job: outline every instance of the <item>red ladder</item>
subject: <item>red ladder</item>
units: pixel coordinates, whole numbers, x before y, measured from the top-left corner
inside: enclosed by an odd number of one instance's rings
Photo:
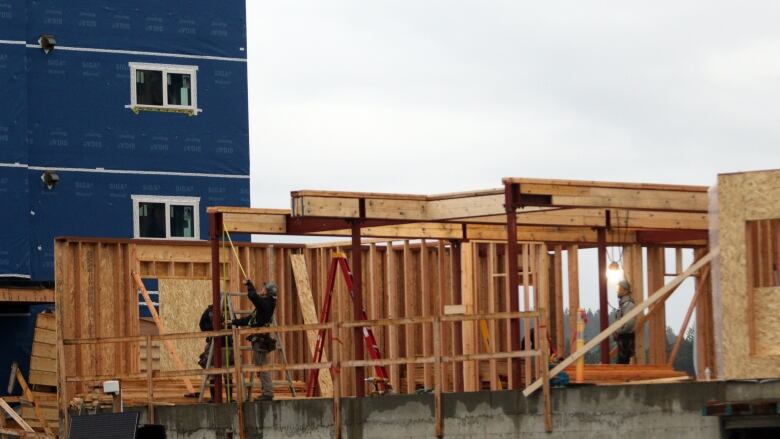
[[[353,277],[344,253],[335,252],[329,270],[324,301],[320,316],[320,324],[326,323],[329,319],[330,311],[337,268],[341,268],[351,300],[355,302],[355,294],[353,286]],[[373,332],[370,327],[364,327],[362,332],[371,360],[381,360],[381,354]],[[327,328],[321,328],[318,333],[312,362],[321,362]],[[374,372],[379,379],[378,387],[380,391],[387,391],[389,387],[389,380],[385,367],[377,365]],[[311,369],[307,386],[307,396],[313,398],[318,381],[319,369]],[[361,315],[356,317],[360,320],[368,320],[365,308],[361,308]]]

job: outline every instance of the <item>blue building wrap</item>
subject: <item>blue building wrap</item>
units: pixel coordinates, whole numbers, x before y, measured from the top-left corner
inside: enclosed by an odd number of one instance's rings
[[[248,206],[250,201],[245,2],[119,0],[108,2],[104,0],[0,0],[0,286],[6,282],[38,284],[54,281],[53,244],[56,236],[134,237],[134,196],[190,197],[199,199],[199,238],[208,237],[207,207],[218,205]],[[131,62],[167,66],[190,66],[196,69],[196,84],[191,92],[197,96],[197,113],[131,110]],[[38,306],[0,306],[0,321],[6,333],[14,333],[13,342],[0,346],[0,376],[4,376],[11,361],[28,362],[34,317],[42,308]],[[42,35],[51,35],[57,41],[54,49],[45,54],[38,40]],[[49,188],[42,179],[43,172],[56,173],[60,180]]]

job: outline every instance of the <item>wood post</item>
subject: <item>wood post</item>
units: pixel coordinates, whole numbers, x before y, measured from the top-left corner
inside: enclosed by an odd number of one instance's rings
[[[462,244],[461,250],[461,257],[462,269],[461,273],[462,295],[462,303],[465,307],[466,314],[473,314],[475,311],[475,303],[476,299],[474,289],[474,282],[473,278],[474,268],[473,262],[474,256],[474,244],[470,242]],[[477,332],[477,321],[470,320],[462,323],[463,327],[462,346],[462,351],[465,355],[478,353],[476,347]],[[464,387],[465,392],[480,390],[480,385],[478,361],[463,361]]]
[[[569,353],[574,352],[575,348],[577,328],[577,318],[580,306],[579,287],[578,262],[578,246],[572,245],[567,247],[568,264],[567,262],[568,273],[569,314],[569,326],[570,332],[568,335],[570,343],[570,348]]]
[[[697,304],[695,325],[696,331],[697,377],[700,379],[706,379],[705,372],[709,367],[711,377],[717,376],[717,369],[715,360],[714,341],[713,304],[712,292],[711,275],[707,279],[703,276],[696,277],[696,290],[701,288],[702,292]],[[703,256],[706,250],[700,249],[696,249],[694,258],[697,259]]]
[[[362,257],[361,226],[359,220],[352,221],[352,242],[351,246],[352,260],[353,294],[354,292],[353,305],[353,319],[360,319],[363,312],[362,287]],[[363,328],[354,328],[353,334],[354,350],[355,359],[364,360],[364,343],[362,335]],[[355,397],[361,397],[365,396],[365,369],[361,367],[357,367],[354,371],[355,379]]]
[[[233,345],[232,349],[233,353],[235,385],[236,391],[236,405],[238,413],[239,427],[239,435],[240,439],[246,439],[244,405],[245,398],[244,391],[244,382],[242,370],[242,362],[240,350],[240,333],[238,329],[234,327],[233,332]]]
[[[441,358],[442,354],[441,331],[441,324],[439,316],[440,311],[438,309],[434,315],[433,328],[433,353],[435,360],[434,366],[435,382],[434,404],[435,424],[435,435],[440,438],[444,436],[443,426],[442,403],[443,381],[442,365]]]
[[[653,308],[652,313],[648,313],[650,349],[649,356],[649,363],[654,364],[666,364],[666,349],[667,345],[666,338],[665,306],[663,301],[659,301]],[[648,247],[648,259],[647,263],[648,275],[648,287],[650,291],[655,291],[664,285],[665,277],[665,267],[664,248],[660,247]]]
[[[340,369],[341,349],[340,342],[336,339],[340,326],[334,315],[331,325],[331,335],[329,339],[329,344],[332,360],[331,372],[333,383],[333,407],[334,429],[334,439],[340,439],[342,436],[341,399],[341,373]]]
[[[148,419],[150,424],[155,424],[155,417],[153,399],[153,366],[152,343],[151,336],[147,335],[145,340],[147,383],[147,405]]]

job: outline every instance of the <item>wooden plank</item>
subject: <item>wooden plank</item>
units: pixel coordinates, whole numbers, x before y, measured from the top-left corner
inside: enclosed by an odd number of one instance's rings
[[[34,431],[24,420],[20,415],[9,406],[3,398],[0,398],[0,406],[22,429],[27,432],[32,432]]]
[[[39,330],[37,327],[34,333],[33,343],[40,343],[52,345],[56,344],[57,337],[56,332],[51,330],[40,328]]]
[[[47,417],[56,419],[58,418],[58,412],[56,408],[52,409],[47,409],[48,412],[46,417],[44,417],[44,411],[37,402],[33,393],[30,389],[21,372],[15,362],[12,367],[12,369],[15,374],[15,380],[19,383],[22,390],[22,393],[27,401],[33,405],[33,413],[36,419],[42,424],[42,428],[47,435],[51,435],[53,438],[53,433],[47,422]],[[25,414],[23,410],[22,416],[23,418]]]
[[[666,332],[665,305],[661,301],[653,308],[653,313],[648,316],[649,325],[650,343],[649,361],[654,364],[665,364],[667,356],[666,353]],[[664,285],[665,262],[664,257],[664,249],[661,247],[648,247],[648,288],[652,291],[656,291]]]
[[[386,276],[385,274],[387,297],[387,315],[390,319],[399,317],[399,296],[397,278],[397,267],[395,251],[393,249],[392,245],[388,245],[386,252]],[[400,327],[393,325],[387,329],[389,342],[388,351],[389,358],[400,358],[399,343],[399,333]],[[395,365],[389,366],[391,387],[397,392],[401,392],[400,381],[400,371],[399,366]]]
[[[5,287],[0,289],[0,302],[27,303],[54,303],[55,299],[55,294],[53,289],[43,289],[15,288]]]
[[[30,379],[30,383],[35,384],[53,386],[58,386],[57,378],[57,374],[54,372],[50,372],[34,370],[30,370],[29,375]]]
[[[404,317],[410,317],[415,316],[415,292],[413,289],[411,252],[408,239],[403,243],[403,274],[404,284],[403,288],[404,302]],[[406,325],[404,329],[405,331],[405,356],[410,358],[418,354],[415,350],[416,340],[416,325]],[[407,381],[406,392],[412,394],[416,392],[415,373],[416,367],[412,364],[406,364],[406,377]]]
[[[567,246],[567,253],[568,287],[569,309],[569,328],[570,330],[568,335],[570,343],[570,348],[569,353],[573,352],[575,348],[575,344],[577,328],[577,319],[580,307],[578,260],[578,246]]]
[[[718,254],[718,248],[712,250],[685,270],[685,271],[648,297],[647,300],[637,306],[621,318],[614,322],[606,329],[585,344],[583,348],[577,351],[565,359],[550,371],[550,375],[555,376],[579,358],[584,355],[610,336],[618,329],[630,320],[636,317],[641,313],[649,306],[658,300],[669,291],[673,290],[686,278],[696,272]],[[540,378],[525,388],[523,394],[527,397],[537,390],[542,386],[542,380]]]
[[[536,258],[531,258],[531,244],[522,244],[522,276],[523,298],[523,311],[527,311],[531,310],[530,293],[530,274],[532,270],[531,261]],[[523,338],[526,342],[524,346],[524,351],[529,352],[532,348],[530,327],[531,328],[530,320],[526,320],[524,324],[524,331]],[[532,372],[532,361],[524,360],[525,368],[525,383],[531,382]],[[510,294],[518,294],[518,292],[511,291]],[[510,385],[510,388],[518,388],[517,387]],[[513,377],[512,372],[508,376]],[[511,341],[511,334],[509,337]]]
[[[297,289],[300,310],[305,324],[314,324],[319,323],[314,302],[305,259],[302,254],[291,254],[290,259]],[[331,397],[333,393],[333,384],[329,369],[322,369],[319,374],[318,379],[320,390],[320,394],[325,397]],[[310,357],[313,357],[317,338],[317,331],[311,330],[306,332],[309,348]],[[322,358],[322,362],[327,362],[327,356],[323,351]]]
[[[32,356],[30,362],[30,369],[33,370],[56,373],[56,358],[46,358],[42,357]],[[51,345],[53,351],[55,349],[55,345]]]
[[[559,356],[563,356],[565,345],[565,340],[563,318],[563,296],[562,273],[562,246],[556,245],[553,250],[555,255],[553,272],[554,278],[554,292],[553,296],[555,301],[549,305],[553,307],[553,315],[555,319],[555,340],[556,350]]]
[[[474,244],[470,242],[465,242],[461,244],[461,264],[462,302],[466,309],[467,314],[473,313],[476,300],[474,288]],[[474,354],[478,353],[476,340],[478,332],[477,329],[477,322],[473,321],[467,321],[462,323],[463,327],[462,347],[464,355]],[[465,361],[463,364],[463,369],[464,391],[468,392],[480,390],[478,363],[475,361]]]
[[[706,193],[709,187],[705,186],[683,185],[669,184],[645,183],[611,182],[599,181],[577,180],[547,179],[521,178],[510,177],[502,179],[502,183],[518,183],[522,185],[536,184],[540,184],[560,186],[578,186],[608,188],[631,189],[665,190],[674,191],[685,191]]]
[[[32,346],[32,357],[37,358],[56,358],[56,349],[55,345],[44,344],[40,343],[34,343]]]
[[[496,280],[492,275],[496,272],[498,263],[497,258],[497,250],[495,242],[488,244],[487,263],[487,274],[486,278],[488,285],[487,297],[488,305],[488,311],[490,314],[497,312],[498,299],[496,288]],[[487,352],[496,352],[498,348],[498,326],[496,320],[491,320],[487,323],[488,329],[488,348]],[[491,390],[501,390],[502,388],[498,373],[498,361],[494,359],[489,361]],[[480,325],[484,325],[484,321],[480,321]]]
[[[421,309],[418,314],[422,316],[432,316],[431,291],[429,286],[430,268],[428,250],[425,239],[422,239],[420,248],[419,271],[419,277],[420,283],[419,288],[421,299]],[[427,357],[433,355],[433,339],[432,328],[430,324],[422,324],[422,335],[423,349],[422,354]],[[433,366],[426,363],[423,367],[423,380],[425,389],[430,389],[434,388]]]

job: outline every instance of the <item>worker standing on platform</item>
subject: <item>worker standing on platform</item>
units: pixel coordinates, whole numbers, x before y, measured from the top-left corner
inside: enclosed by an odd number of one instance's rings
[[[629,364],[631,359],[635,354],[635,334],[636,318],[632,318],[616,331],[614,337],[618,347],[618,355],[617,364]],[[616,319],[620,319],[632,310],[635,306],[631,293],[631,284],[626,280],[621,280],[617,286],[617,293],[619,300],[619,308],[617,312]]]
[[[273,282],[265,283],[263,288],[259,293],[256,289],[251,280],[247,280],[245,284],[247,288],[248,296],[255,308],[250,316],[233,320],[233,326],[240,326],[261,327],[270,326],[273,320],[273,314],[275,310],[278,288]],[[276,342],[269,333],[249,335],[248,340],[252,342],[253,358],[253,363],[258,366],[267,365],[267,357],[269,353],[276,349]],[[270,372],[265,371],[259,373],[261,380],[262,394],[257,400],[273,400],[273,384]]]

